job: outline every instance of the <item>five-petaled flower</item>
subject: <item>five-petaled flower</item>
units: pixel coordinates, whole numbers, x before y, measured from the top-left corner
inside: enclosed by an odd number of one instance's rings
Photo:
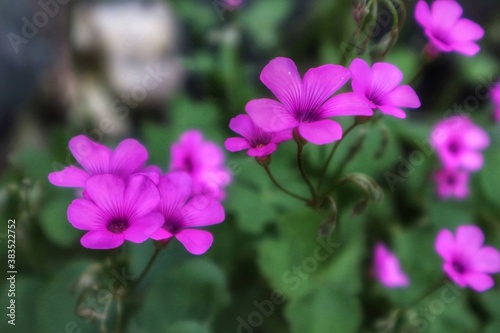
[[[494,280],[489,274],[500,272],[500,252],[496,249],[490,246],[483,246],[484,240],[484,235],[481,229],[473,225],[463,225],[457,228],[455,238],[450,230],[444,229],[439,232],[435,244],[435,248],[437,252],[444,260],[443,269],[450,278],[457,284],[462,287],[468,286],[478,292],[483,292],[491,288],[494,284]]]
[[[374,271],[375,277],[379,280],[381,284],[388,288],[396,288],[407,287],[410,283],[408,276],[404,272],[401,267],[400,262],[396,255],[389,250],[383,243],[377,243],[375,247],[374,256]]]
[[[432,54],[438,52],[450,52],[454,51],[468,56],[472,56],[479,52],[480,48],[475,42],[484,36],[484,29],[476,23],[468,19],[462,18],[463,10],[461,6],[454,0],[437,0],[433,2],[431,8],[425,1],[420,0],[417,5],[415,13],[416,20],[424,29],[425,34],[429,39]]]
[[[223,150],[213,142],[204,140],[203,134],[197,130],[189,130],[182,134],[179,141],[175,143],[171,146],[171,159],[169,171],[185,171],[190,175],[192,180],[194,193],[208,195],[220,200],[225,198],[225,193],[224,189],[231,181],[231,175],[228,169],[224,166],[225,158]]]
[[[443,199],[452,197],[453,198],[460,200],[466,199],[469,195],[469,185],[470,175],[468,171],[457,169],[442,169],[434,174],[434,179],[437,184],[437,193],[439,197]]]
[[[103,174],[113,174],[121,177],[125,180],[133,174],[143,172],[154,178],[154,173],[150,174],[143,166],[148,158],[148,153],[144,146],[134,139],[128,139],[124,140],[116,147],[114,151],[103,145],[96,143],[83,135],[79,135],[69,140],[69,148],[75,158],[84,169],[74,166],[69,166],[60,171],[53,172],[48,175],[49,180],[54,186],[84,188],[86,183],[91,176]]]
[[[269,88],[279,101],[265,98],[252,100],[246,104],[245,109],[256,125],[266,131],[275,132],[291,129],[296,130],[300,136],[311,143],[320,145],[330,143],[342,137],[342,128],[338,123],[328,118],[335,116],[371,116],[373,112],[360,97],[353,93],[343,93],[330,97],[350,79],[350,72],[342,66],[330,64],[310,69],[306,73],[302,80],[294,62],[288,58],[279,57],[272,60],[263,69],[260,76],[261,82]]]
[[[399,118],[405,118],[406,114],[400,107],[414,108],[418,108],[421,104],[417,95],[411,86],[407,85],[400,85],[403,78],[403,74],[399,68],[392,64],[382,62],[376,63],[371,67],[361,58],[354,59],[349,68],[352,74],[352,88],[354,92],[363,98],[372,109],[378,109],[383,113]]]
[[[211,197],[204,195],[193,195],[192,190],[192,182],[190,176],[185,172],[172,172],[160,178],[158,186],[160,192],[161,198],[159,209],[164,218],[164,222],[161,228],[154,233],[151,238],[157,240],[167,240],[173,237],[177,238],[190,253],[197,255],[205,253],[210,247],[213,241],[213,236],[209,231],[195,229],[198,227],[208,226],[222,222],[225,217],[224,209],[220,203]]]
[[[248,149],[247,154],[253,157],[261,157],[271,155],[276,150],[279,143],[292,139],[292,130],[287,130],[276,132],[267,132],[255,125],[248,115],[239,115],[231,120],[229,126],[231,130],[241,135],[243,137],[236,137],[228,138],[225,142],[226,149],[232,152]]]
[[[75,199],[68,208],[68,220],[75,228],[88,231],[81,239],[81,243],[84,247],[92,249],[109,249],[121,246],[127,240],[136,243],[144,242],[163,225],[164,220],[162,214],[155,211],[160,201],[160,194],[154,183],[147,177],[143,175],[134,175],[127,181],[116,175],[107,174],[92,176],[86,181],[86,199]]]

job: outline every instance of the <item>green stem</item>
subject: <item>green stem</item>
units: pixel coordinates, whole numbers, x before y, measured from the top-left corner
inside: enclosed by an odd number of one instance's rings
[[[268,166],[264,166],[264,168],[267,174],[275,186],[283,192],[288,195],[297,199],[308,203],[309,201],[307,198],[303,197],[292,192],[283,187],[275,178],[271,172]]]
[[[312,199],[313,203],[316,199],[316,192],[312,183],[308,177],[305,171],[305,169],[303,163],[303,158],[302,153],[304,145],[298,143],[297,146],[297,163],[301,174],[303,178],[310,190],[312,197]]]
[[[347,129],[340,140],[336,142],[331,151],[323,167],[317,187],[317,191],[319,192],[320,190],[325,176],[330,163],[334,155],[340,144],[344,139],[358,124],[359,123],[355,122]]]
[[[151,268],[153,263],[157,257],[161,250],[161,248],[155,248],[155,251],[144,269],[140,275],[135,281],[134,284],[137,285],[144,277],[150,269]]]

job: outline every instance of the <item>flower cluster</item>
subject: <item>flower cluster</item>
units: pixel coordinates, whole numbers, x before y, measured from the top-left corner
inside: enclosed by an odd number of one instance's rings
[[[464,199],[468,197],[469,193],[469,174],[482,168],[483,164],[483,159],[482,150],[488,147],[490,142],[488,135],[482,128],[476,125],[467,116],[454,116],[438,123],[435,127],[431,135],[431,143],[436,151],[437,155],[441,162],[443,168],[433,176],[438,186],[437,193],[439,197],[444,198],[453,197],[457,199]]]
[[[463,10],[461,6],[454,0],[437,0],[432,3],[431,8],[425,1],[420,0],[417,5],[415,12],[416,21],[422,26],[426,35],[429,39],[429,43],[426,50],[429,55],[434,56],[441,52],[457,52],[469,56],[473,56],[479,52],[480,47],[475,43],[484,36],[484,29],[476,23],[468,19],[462,18]]]
[[[85,247],[93,249],[109,249],[121,246],[125,240],[139,244],[150,238],[159,241],[166,242],[175,236],[191,254],[202,254],[210,248],[213,238],[209,232],[195,228],[223,222],[225,215],[224,210],[219,201],[223,196],[223,187],[230,182],[231,176],[223,166],[224,158],[222,150],[213,143],[204,140],[201,133],[193,130],[183,134],[180,141],[172,146],[172,160],[169,173],[163,174],[158,166],[147,166],[148,153],[145,147],[135,140],[127,139],[121,142],[114,150],[97,143],[82,135],[72,138],[69,143],[69,149],[81,167],[69,166],[60,171],[50,173],[48,179],[55,186],[83,188],[83,197],[74,200],[68,208],[68,220],[75,228],[88,231],[81,239],[81,244]]]
[[[420,102],[412,87],[400,84],[404,76],[397,67],[388,63],[376,63],[371,67],[361,59],[355,59],[348,69],[339,65],[329,64],[309,69],[302,79],[295,64],[291,59],[280,57],[274,59],[264,67],[260,76],[262,83],[276,96],[277,100],[265,98],[252,100],[244,107],[249,116],[241,115],[231,120],[230,127],[234,132],[240,134],[243,138],[229,138],[225,143],[226,148],[232,152],[248,149],[248,155],[258,157],[268,156],[275,151],[279,143],[293,138],[319,145],[329,144],[342,138],[342,127],[330,118],[341,116],[359,116],[372,117],[376,108],[383,113],[404,119],[405,113],[400,107],[419,108]],[[336,94],[351,78],[353,91]]]
[[[490,246],[483,246],[484,242],[484,235],[482,231],[479,227],[471,225],[461,225],[457,230],[455,238],[449,229],[442,229],[438,234],[434,245],[437,253],[444,259],[443,270],[449,278],[461,287],[469,287],[478,292],[483,292],[491,288],[494,284],[494,279],[487,274],[500,273],[500,252],[496,249]],[[402,269],[399,260],[394,253],[390,252],[386,246],[381,243],[377,243],[375,247],[374,256],[374,274],[381,284],[388,288],[397,288],[409,286],[409,279]]]

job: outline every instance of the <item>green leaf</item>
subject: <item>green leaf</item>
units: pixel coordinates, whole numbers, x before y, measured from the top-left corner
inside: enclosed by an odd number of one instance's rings
[[[291,333],[301,333],[305,332],[310,333],[340,332],[345,333],[357,332],[362,321],[361,310],[361,305],[358,299],[340,292],[327,289],[316,289],[304,295],[300,298],[292,301],[288,304],[285,313],[287,320],[291,323]]]
[[[165,273],[157,276],[149,289],[143,306],[135,317],[135,325],[150,332],[159,332],[179,321],[185,321],[210,322],[215,314],[228,303],[229,299],[225,278],[220,269],[211,262],[203,259],[192,259],[174,270],[169,270]]]
[[[49,239],[56,244],[62,247],[68,247],[74,244],[83,233],[71,226],[67,219],[66,211],[73,198],[72,196],[64,195],[60,195],[51,199],[47,204],[42,207],[40,214],[40,226]]]

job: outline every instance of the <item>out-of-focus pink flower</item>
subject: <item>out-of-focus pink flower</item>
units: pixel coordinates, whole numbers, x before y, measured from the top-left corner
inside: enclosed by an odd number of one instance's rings
[[[224,165],[225,159],[223,150],[213,142],[205,141],[201,132],[196,130],[189,130],[182,134],[179,141],[173,144],[171,148],[171,159],[169,171],[186,171],[191,177],[193,185],[193,191],[195,195],[208,195],[221,201],[225,196],[224,188],[231,182],[231,175],[229,171]]]
[[[133,139],[126,139],[119,144],[114,151],[103,145],[94,142],[83,135],[79,135],[69,140],[69,148],[74,157],[83,168],[72,166],[65,167],[62,171],[53,172],[49,174],[48,178],[51,183],[56,186],[67,187],[85,187],[87,179],[91,176],[103,174],[111,174],[119,176],[125,180],[132,174],[139,172],[144,168],[144,164],[148,158],[148,152],[139,142]]]
[[[198,227],[208,226],[222,222],[225,217],[224,209],[220,203],[211,197],[192,195],[192,184],[190,176],[184,172],[173,172],[162,177],[159,182],[158,187],[161,195],[161,199],[159,209],[164,218],[164,225],[150,237],[156,240],[167,240],[173,237],[177,238],[185,247],[191,253],[197,255],[205,253],[210,247],[213,241],[213,237],[210,232],[196,229]]]
[[[288,58],[279,57],[272,60],[264,68],[260,76],[262,83],[273,92],[279,101],[265,98],[252,100],[246,104],[246,110],[256,125],[266,131],[275,132],[290,129],[296,129],[301,137],[312,143],[320,145],[330,143],[342,137],[342,128],[338,123],[327,118],[335,116],[371,116],[373,112],[360,97],[353,93],[343,93],[330,97],[350,79],[350,72],[340,65],[325,65],[308,70],[302,80],[294,62]]]
[[[483,246],[484,240],[484,235],[481,229],[473,225],[464,225],[457,228],[455,238],[450,230],[444,229],[439,232],[435,244],[435,248],[437,252],[444,260],[443,269],[450,278],[457,284],[462,287],[468,286],[478,292],[482,292],[491,288],[494,284],[493,278],[489,274],[500,272],[500,252],[495,248],[488,246]]]
[[[363,98],[372,109],[378,109],[383,113],[399,118],[405,118],[406,114],[400,107],[416,108],[420,107],[421,103],[413,88],[408,85],[400,85],[403,78],[403,74],[399,68],[392,64],[382,62],[376,63],[371,67],[361,58],[354,59],[349,68],[352,74],[352,88],[354,92]]]
[[[437,193],[439,197],[443,199],[452,197],[461,200],[466,199],[469,195],[469,183],[470,175],[467,171],[463,170],[451,169],[444,169],[435,173],[434,178],[437,184]]]
[[[85,190],[87,199],[75,199],[68,208],[68,220],[75,228],[88,231],[81,239],[81,243],[84,247],[92,249],[107,249],[119,247],[126,240],[136,243],[140,243],[146,240],[163,225],[164,220],[162,214],[154,211],[160,202],[160,194],[153,182],[147,177],[143,175],[132,176],[128,182],[118,176],[108,174],[92,176],[88,179]]]
[[[271,155],[276,150],[279,143],[292,139],[292,130],[286,130],[278,132],[267,132],[256,126],[248,115],[239,115],[231,120],[229,126],[231,130],[241,135],[243,137],[236,137],[228,138],[225,142],[226,149],[232,152],[248,149],[247,154],[253,157],[261,157]]]
[[[244,0],[224,0],[225,5],[229,7],[234,9],[239,7],[244,4]]]
[[[496,121],[500,123],[500,83],[497,83],[491,90],[491,97],[493,101],[494,105],[494,117]]]
[[[420,0],[417,5],[415,13],[416,21],[422,26],[427,37],[428,37],[433,49],[443,52],[450,52],[454,51],[468,56],[472,56],[479,52],[480,48],[475,42],[484,36],[484,29],[476,23],[468,19],[461,18],[463,11],[462,7],[455,0],[437,0],[433,2],[431,8],[425,1]]]
[[[399,260],[394,253],[391,252],[384,244],[380,242],[376,244],[374,252],[374,269],[375,275],[381,284],[388,288],[396,288],[407,287],[410,283],[409,279],[402,269]]]
[[[461,169],[471,171],[478,171],[483,165],[483,159],[482,150],[488,147],[490,142],[488,135],[482,128],[476,125],[467,116],[454,116],[438,123],[435,127],[431,135],[431,143],[436,150],[438,156],[446,169]]]

